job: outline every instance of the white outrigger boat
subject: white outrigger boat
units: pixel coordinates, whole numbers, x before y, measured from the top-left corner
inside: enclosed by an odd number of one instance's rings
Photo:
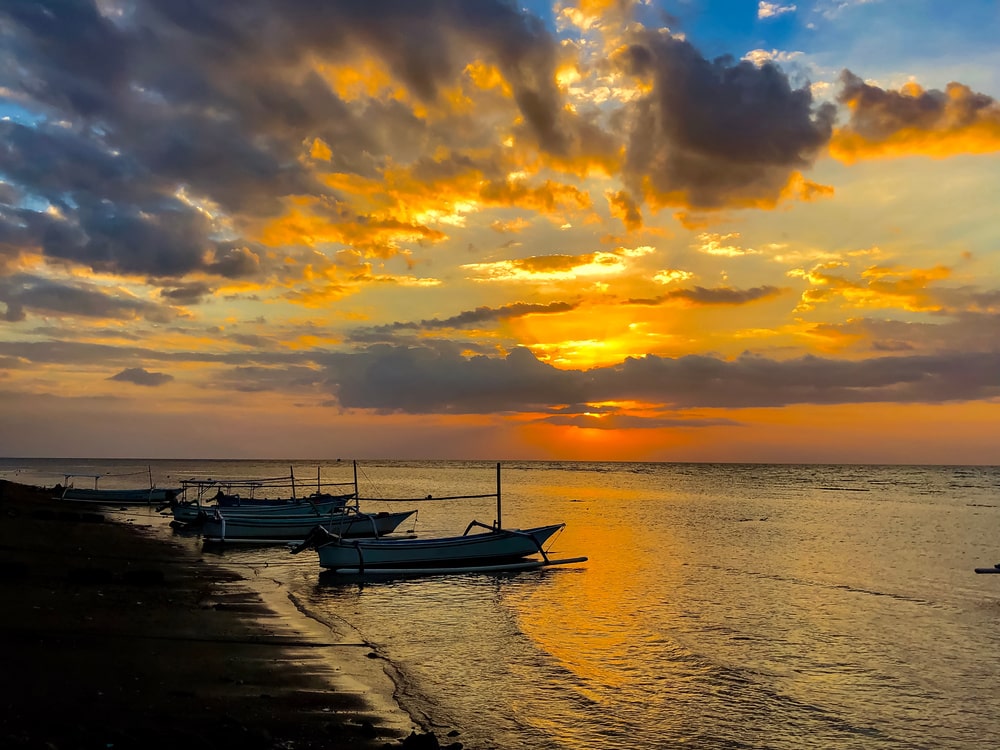
[[[542,546],[554,535],[565,527],[563,523],[521,530],[497,528],[473,521],[465,534],[459,536],[423,539],[392,538],[348,539],[330,532],[321,526],[314,529],[312,535],[292,551],[297,552],[315,545],[321,567],[346,575],[376,574],[385,575],[422,575],[463,572],[496,572],[520,570],[587,561],[586,557],[552,560]],[[480,533],[467,533],[476,526],[487,530]],[[526,559],[537,554],[542,559]]]
[[[220,543],[285,544],[291,541],[305,540],[317,527],[341,538],[349,538],[365,536],[378,537],[394,532],[406,519],[414,515],[416,511],[365,513],[352,506],[336,508],[320,515],[232,515],[224,510],[216,510],[195,526],[206,543]]]
[[[183,481],[180,496],[164,504],[160,511],[169,510],[175,521],[181,524],[199,523],[218,512],[229,518],[290,516],[311,515],[315,517],[345,507],[350,500],[357,498],[357,478],[352,482],[321,482],[319,467],[314,493],[299,497],[297,491],[302,485],[296,485],[294,473],[291,467],[288,477],[241,479],[191,479]],[[340,488],[352,487],[352,491],[330,492],[329,488]]]
[[[292,500],[278,500],[267,504],[263,503],[251,505],[222,505],[218,504],[206,505],[187,502],[175,503],[170,506],[170,513],[176,522],[183,524],[197,523],[212,516],[217,512],[228,518],[271,518],[308,515],[314,518],[324,515],[336,510],[342,510],[350,500],[357,498],[354,493],[339,495],[314,495]]]
[[[321,567],[340,575],[351,576],[363,575],[402,576],[465,573],[518,571],[587,561],[586,556],[551,560],[544,545],[566,526],[562,523],[525,529],[504,529],[501,524],[500,467],[497,463],[497,519],[493,525],[472,521],[461,536],[422,539],[418,538],[365,538],[349,539],[318,526],[302,543],[291,548],[293,555],[308,549],[316,549]],[[485,531],[469,533],[478,528]],[[487,497],[481,495],[467,497]]]
[[[190,501],[170,503],[174,529],[196,532],[206,544],[237,543],[260,545],[284,544],[304,540],[315,528],[321,528],[340,537],[351,538],[364,536],[377,537],[394,532],[403,522],[416,514],[415,510],[396,512],[363,512],[359,507],[357,469],[355,462],[353,482],[322,482],[317,469],[316,491],[304,497],[297,496],[297,487],[292,470],[287,478],[240,480],[190,480],[185,483],[187,490],[196,490],[196,498]],[[260,497],[254,493],[275,493],[291,487],[291,499]],[[352,491],[337,495],[328,494],[324,488],[349,485]],[[213,504],[204,504],[201,499],[218,488]],[[233,490],[242,490],[248,496],[242,496]]]

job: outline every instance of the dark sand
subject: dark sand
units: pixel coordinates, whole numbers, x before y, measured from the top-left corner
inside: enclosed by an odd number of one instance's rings
[[[391,701],[391,684],[365,643],[317,627],[305,633],[294,619],[278,615],[242,577],[203,560],[198,550],[171,540],[140,517],[130,525],[108,512],[50,500],[52,491],[0,481],[0,726],[0,748],[191,750],[236,747],[246,750],[266,749],[439,747],[435,735],[422,733]]]

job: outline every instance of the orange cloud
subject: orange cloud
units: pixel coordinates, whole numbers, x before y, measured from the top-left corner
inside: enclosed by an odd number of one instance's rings
[[[633,198],[625,191],[609,192],[605,193],[609,204],[611,215],[621,220],[628,231],[634,231],[642,228],[643,222],[639,206]]]
[[[847,126],[835,132],[830,143],[830,153],[847,164],[865,158],[887,158],[912,155],[922,155],[941,158],[962,154],[976,154],[1000,151],[1000,104],[989,96],[974,92],[967,86],[954,82],[948,84],[945,91],[925,90],[915,83],[908,84],[897,91],[885,90],[865,82],[846,70],[842,76],[843,89],[838,99],[851,113]]]
[[[798,308],[800,312],[814,309],[817,305],[837,299],[842,300],[848,307],[863,309],[899,308],[911,312],[923,312],[940,310],[942,306],[936,294],[929,288],[936,282],[950,277],[951,270],[941,265],[928,269],[902,269],[883,266],[872,266],[862,272],[860,280],[831,273],[834,268],[843,267],[842,263],[833,262],[819,265],[808,271],[793,271],[789,275],[802,277],[814,286],[803,293]]]
[[[622,274],[629,268],[632,259],[653,253],[653,248],[644,246],[637,248],[619,248],[615,251],[602,251],[577,255],[561,254],[544,255],[486,263],[466,264],[460,267],[471,272],[481,279],[495,281],[569,281],[589,277],[598,277]]]
[[[510,221],[496,220],[490,223],[491,229],[500,233],[519,233],[527,229],[531,226],[530,222],[520,217],[518,217]]]
[[[359,47],[354,50],[349,63],[324,62],[317,61],[314,68],[325,80],[338,97],[348,102],[372,98],[390,98],[404,101],[407,97],[406,90],[379,59]]]
[[[513,206],[546,214],[555,214],[563,210],[587,210],[591,208],[591,202],[588,193],[570,185],[563,184],[548,180],[537,186],[531,186],[523,179],[509,179],[505,181],[492,181],[483,185],[478,195],[485,204],[507,207]]]
[[[259,239],[262,243],[272,246],[302,246],[315,247],[324,243],[338,243],[361,249],[368,255],[383,258],[393,257],[401,252],[401,245],[407,243],[439,242],[447,239],[447,234],[419,223],[399,219],[392,216],[340,216],[292,209],[283,216],[272,221],[262,228]],[[317,200],[315,204],[318,210],[323,204]]]

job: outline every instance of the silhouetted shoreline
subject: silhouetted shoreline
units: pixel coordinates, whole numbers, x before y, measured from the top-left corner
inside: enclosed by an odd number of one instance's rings
[[[237,574],[203,561],[199,556],[137,524],[117,523],[95,508],[80,509],[51,499],[53,490],[0,481],[0,627],[5,645],[0,741],[4,748],[223,748],[343,748],[438,747],[437,738],[378,710],[365,686],[338,687],[329,660],[348,665],[369,659],[370,651],[361,644],[322,643],[322,639],[290,631]]]

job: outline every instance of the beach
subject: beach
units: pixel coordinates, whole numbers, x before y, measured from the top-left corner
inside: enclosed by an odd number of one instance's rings
[[[392,701],[393,686],[372,649],[349,633],[337,632],[287,611],[276,610],[243,576],[206,561],[193,549],[172,541],[141,522],[123,523],[94,508],[51,500],[52,490],[0,480],[0,627],[5,647],[0,743],[4,748],[226,748],[346,748],[439,747],[437,738],[414,724]],[[439,745],[462,747],[450,738]]]

